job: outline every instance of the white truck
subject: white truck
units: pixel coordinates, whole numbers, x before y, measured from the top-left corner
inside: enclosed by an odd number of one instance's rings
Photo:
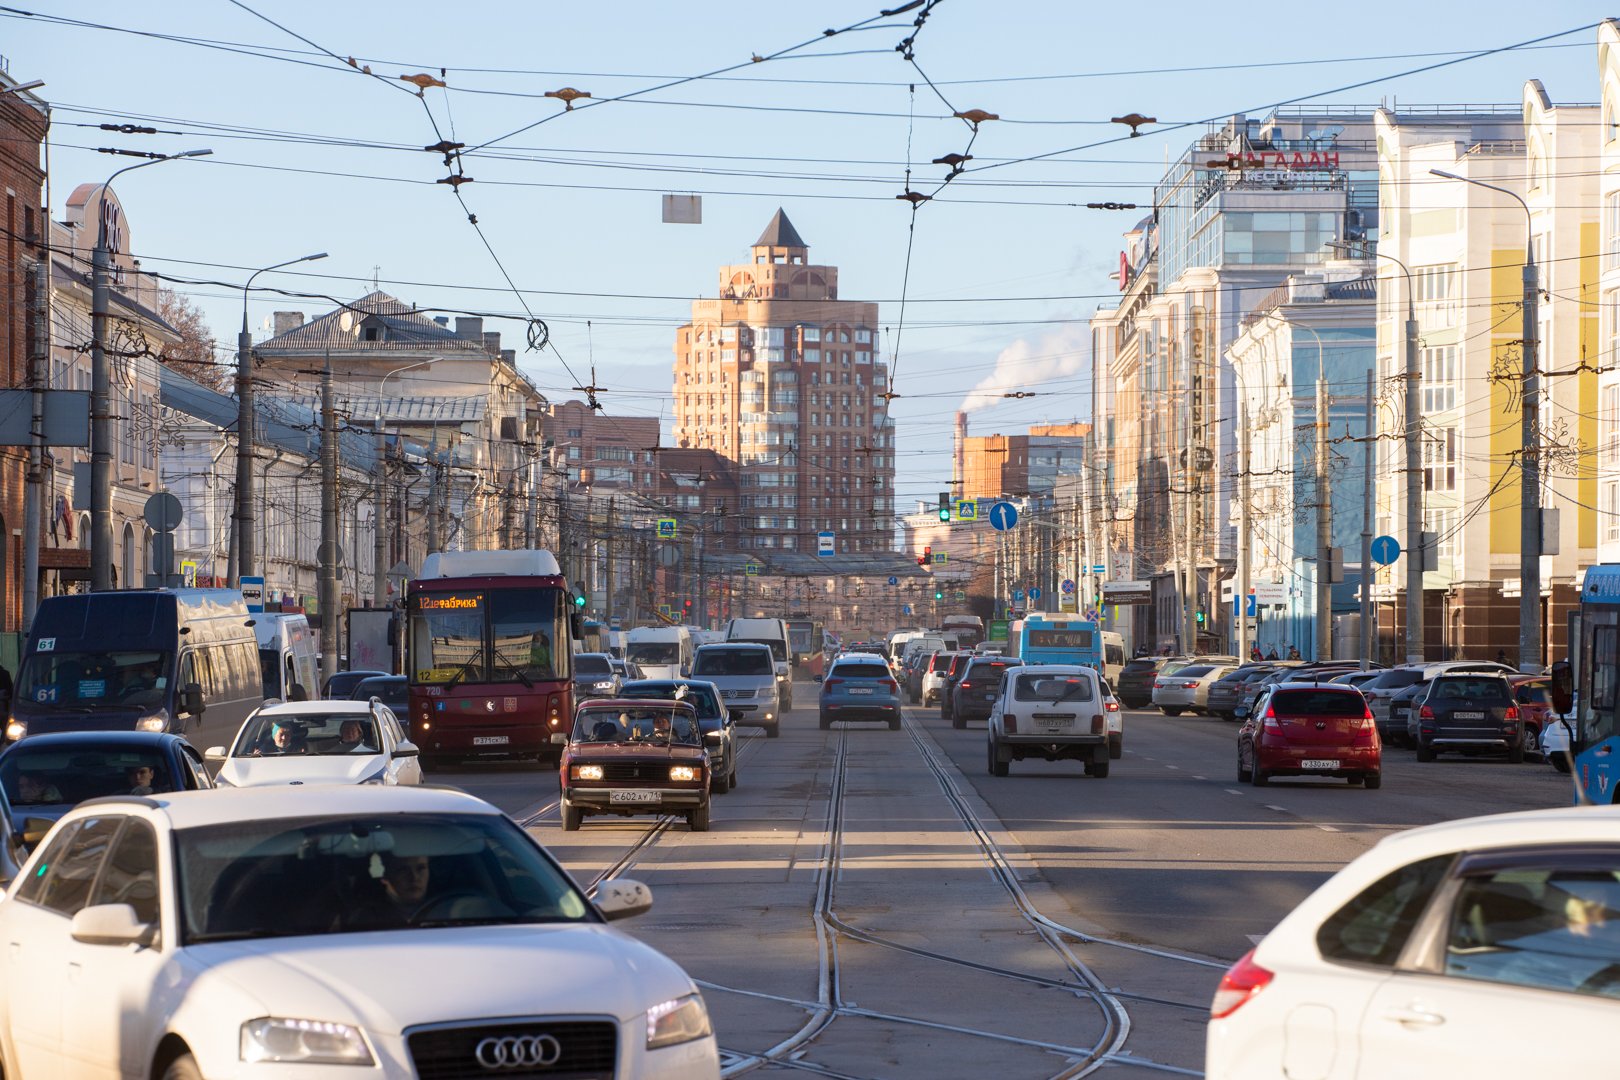
[[[663,626],[659,627],[636,627],[629,631],[626,640],[625,659],[636,664],[646,679],[676,679],[684,677],[690,669],[694,648],[690,633],[684,626]]]

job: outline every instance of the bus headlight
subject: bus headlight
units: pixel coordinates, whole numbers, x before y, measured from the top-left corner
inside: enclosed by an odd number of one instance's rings
[[[5,728],[5,737],[7,741],[16,741],[26,736],[28,730],[26,721],[10,718]]]
[[[137,731],[161,733],[167,730],[169,721],[168,716],[163,713],[155,713],[143,716],[138,719],[135,726]]]

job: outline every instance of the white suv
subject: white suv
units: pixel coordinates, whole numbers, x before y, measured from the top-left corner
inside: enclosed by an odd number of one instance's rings
[[[1111,733],[1110,722],[1117,728],[1120,711],[1107,709],[1110,698],[1096,670],[1084,665],[1034,665],[1007,668],[987,725],[988,770],[992,776],[1007,776],[1010,762],[1030,757],[1053,761],[1068,759],[1083,761],[1086,775],[1106,779],[1110,770],[1110,744],[1122,741],[1122,730]]]
[[[595,905],[523,830],[487,803],[450,790],[386,787],[281,787],[101,799],[75,808],[48,835],[0,905],[0,940],[7,942],[7,976],[0,984],[0,1062],[7,1077],[246,1077],[535,1075],[541,1073],[715,1080],[719,1056],[702,996],[675,962],[603,923],[650,908],[650,891],[627,878],[601,883]]]

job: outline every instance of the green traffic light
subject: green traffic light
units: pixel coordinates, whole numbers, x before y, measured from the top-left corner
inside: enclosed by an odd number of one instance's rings
[[[934,599],[937,600],[942,600],[944,595],[942,591],[935,590]]]
[[[583,608],[586,606],[587,601],[584,595],[575,596],[574,604],[575,602],[576,607]]]
[[[938,517],[941,522],[949,522],[951,519],[951,513],[948,507],[941,506],[938,511]]]

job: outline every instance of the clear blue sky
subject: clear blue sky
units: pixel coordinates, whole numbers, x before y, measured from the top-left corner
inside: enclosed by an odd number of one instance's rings
[[[1380,78],[1374,86],[1310,99],[1323,104],[1518,102],[1525,79],[1541,78],[1556,102],[1596,100],[1595,31],[1433,72],[1385,79],[1455,54],[1493,48],[1591,23],[1607,13],[1591,4],[1565,2],[1453,5],[1374,0],[1330,11],[1301,4],[1109,4],[943,0],[916,39],[914,69],[896,51],[914,12],[828,39],[820,32],[873,18],[882,6],[847,2],[735,4],[630,0],[616,4],[252,3],[282,30],[227,0],[141,6],[91,0],[41,11],[142,33],[213,40],[217,47],[0,15],[0,49],[18,80],[42,78],[55,111],[52,157],[54,212],[77,183],[101,181],[122,162],[85,148],[120,146],[170,152],[210,146],[212,158],[155,166],[119,181],[135,252],[152,271],[240,284],[250,268],[324,249],[332,255],[303,274],[264,275],[258,283],[352,298],[368,291],[374,272],[385,290],[427,309],[517,314],[522,308],[446,185],[428,110],[445,135],[473,147],[545,119],[465,160],[462,194],[533,313],[549,321],[560,356],[581,380],[592,367],[612,411],[656,416],[669,400],[672,330],[687,318],[687,298],[714,292],[717,266],[740,260],[778,205],[784,207],[819,261],[840,267],[842,297],[881,301],[885,351],[896,368],[900,510],[948,481],[950,416],[976,384],[1043,392],[974,413],[974,433],[1017,432],[1033,422],[1089,419],[1086,317],[1111,295],[1120,234],[1146,211],[1109,213],[1070,206],[1096,200],[1151,203],[1151,183],[1203,125],[1016,164],[999,163],[1122,137],[1108,118],[1133,111],[1159,118],[1161,129]],[[903,338],[898,333],[911,211],[898,196],[909,159],[915,190],[932,191],[945,170],[930,160],[963,149],[969,132],[922,80],[925,73],[955,109],[997,112],[973,143],[974,167],[916,215]],[[568,114],[543,92],[570,86],[604,99],[809,43],[790,58]],[[524,353],[521,322],[495,323],[540,387],[560,401],[576,383],[554,353]],[[186,285],[219,339],[233,344],[241,316],[240,289]],[[662,192],[703,193],[702,226],[661,224]],[[255,296],[248,311],[255,330],[278,307],[317,313],[329,304]],[[396,76],[443,69],[450,87],[416,99]],[[370,66],[381,81],[336,64],[287,31]],[[125,135],[95,130],[98,123],[149,123],[175,135]]]

